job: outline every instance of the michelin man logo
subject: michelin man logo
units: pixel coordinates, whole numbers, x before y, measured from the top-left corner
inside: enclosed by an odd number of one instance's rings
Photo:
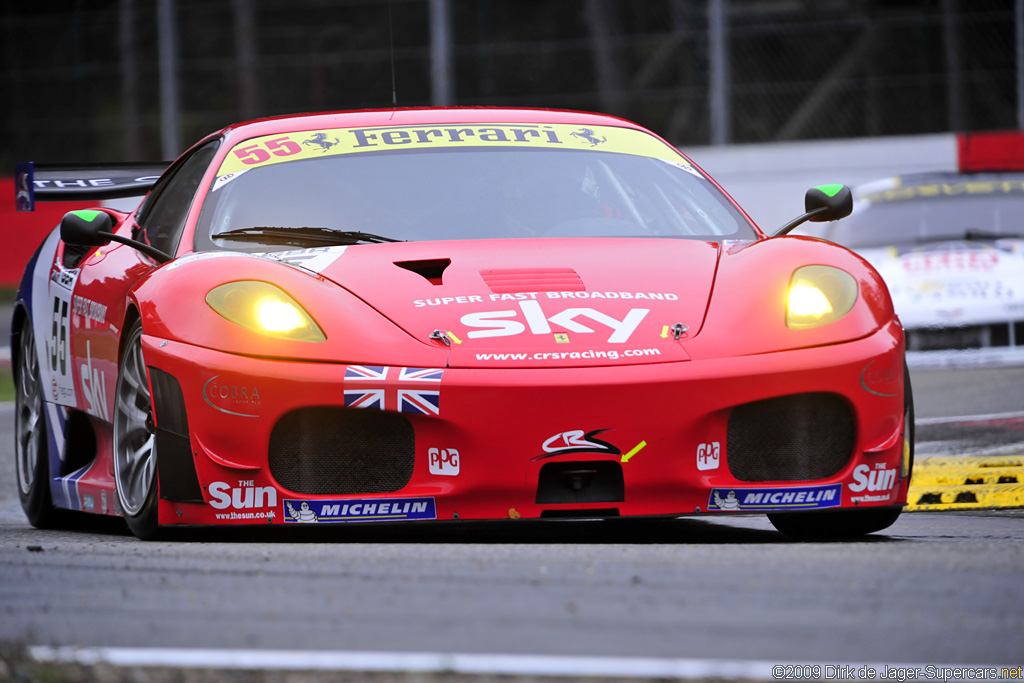
[[[290,501],[285,501],[286,508],[289,516],[298,522],[309,523],[314,523],[319,521],[318,517],[314,511],[310,509],[308,502],[302,501],[298,510],[293,507]]]
[[[713,491],[713,496],[716,506],[722,510],[740,510],[740,503],[734,490],[729,491],[724,499],[720,496],[717,490]]]

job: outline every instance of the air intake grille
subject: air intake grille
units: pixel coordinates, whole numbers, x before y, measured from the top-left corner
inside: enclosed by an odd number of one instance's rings
[[[618,462],[594,461],[592,462],[559,462],[545,464],[540,471],[536,503],[542,504],[619,502],[624,501],[624,481],[622,467]]]
[[[94,247],[69,244],[65,242],[62,259],[62,265],[66,268],[78,268],[84,258]]]
[[[834,475],[846,465],[853,452],[855,433],[853,417],[846,403],[838,395],[829,393],[809,393],[763,400],[739,406],[733,410],[729,420],[727,440],[727,461],[732,475],[742,481],[788,481],[821,479]]]
[[[581,291],[586,289],[580,276],[571,268],[538,268],[536,269],[496,269],[480,271],[480,274],[493,293],[518,292]]]
[[[414,431],[408,420],[401,415],[378,411],[319,407],[298,410],[285,415],[275,426],[271,435],[269,450],[269,464],[272,475],[283,487],[298,493],[322,495],[362,494],[394,492],[407,485],[413,475],[415,447]]]

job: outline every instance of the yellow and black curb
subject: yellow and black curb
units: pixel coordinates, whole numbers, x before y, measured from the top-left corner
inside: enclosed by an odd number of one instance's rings
[[[915,462],[909,489],[906,511],[962,510],[1024,507],[1024,455],[1013,456],[937,457],[923,458]]]

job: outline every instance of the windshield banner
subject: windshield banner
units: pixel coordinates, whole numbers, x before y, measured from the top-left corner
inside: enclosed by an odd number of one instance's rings
[[[344,128],[275,134],[250,139],[236,145],[225,159],[217,173],[218,178],[249,169],[288,161],[354,153],[400,150],[487,148],[530,148],[588,150],[628,154],[666,160],[692,168],[675,150],[654,136],[636,129],[605,126],[585,127],[561,124],[516,124],[486,123],[481,124],[424,125],[364,128]]]

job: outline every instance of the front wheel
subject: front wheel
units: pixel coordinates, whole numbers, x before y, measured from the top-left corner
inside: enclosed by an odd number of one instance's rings
[[[769,520],[778,531],[790,537],[802,539],[831,539],[852,538],[883,530],[895,523],[902,511],[902,506],[859,510],[841,510],[825,512],[785,513],[768,514]],[[904,436],[902,468],[902,475],[908,478],[912,475],[914,455],[915,421],[912,389],[909,369],[904,362]]]
[[[902,507],[859,510],[839,510],[831,512],[781,513],[768,514],[769,520],[778,531],[790,537],[801,539],[840,539],[857,537],[885,529],[892,525],[901,514]]]
[[[114,477],[119,500],[127,525],[137,537],[147,540],[156,538],[159,528],[158,511],[157,454],[153,415],[152,399],[141,344],[142,330],[141,323],[136,320],[127,333],[120,362],[116,388],[116,404],[113,423]]]

